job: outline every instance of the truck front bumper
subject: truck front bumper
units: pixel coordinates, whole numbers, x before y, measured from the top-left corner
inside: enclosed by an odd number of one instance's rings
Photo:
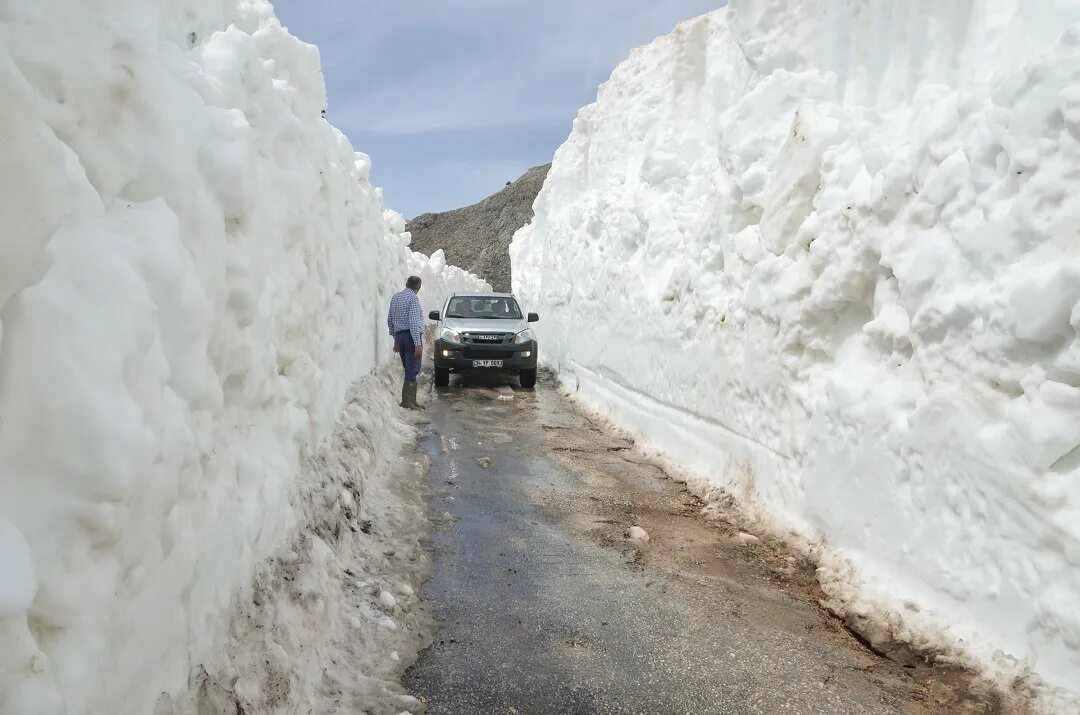
[[[434,364],[437,369],[447,369],[457,371],[474,368],[474,360],[502,360],[502,369],[518,372],[522,370],[534,370],[537,366],[537,345],[536,340],[518,344],[478,345],[467,345],[453,344],[440,339],[435,342]]]

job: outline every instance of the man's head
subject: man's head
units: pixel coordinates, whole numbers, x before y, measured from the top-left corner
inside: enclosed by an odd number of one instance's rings
[[[422,281],[420,277],[416,276],[410,276],[406,282],[406,288],[418,293],[421,287]]]

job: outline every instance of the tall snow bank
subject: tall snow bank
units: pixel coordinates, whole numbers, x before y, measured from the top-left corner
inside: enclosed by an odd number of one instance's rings
[[[0,713],[150,712],[159,694],[179,692],[222,634],[234,594],[254,573],[255,564],[282,544],[296,521],[289,495],[300,464],[331,434],[349,384],[391,357],[383,311],[409,272],[423,271],[431,293],[478,284],[474,278],[413,254],[369,179],[370,162],[319,116],[325,101],[317,51],[287,34],[264,0],[83,3],[75,0],[11,0],[0,11],[0,171],[5,189],[0,194]]]
[[[584,399],[781,528],[827,544],[832,596],[869,630],[930,646],[950,644],[987,667],[1035,671],[1049,685],[1076,689],[1080,675],[1080,340],[1080,4],[1070,1],[963,0],[932,4],[858,0],[732,1],[730,7],[690,22],[632,55],[579,115],[536,203],[536,219],[517,234],[511,248],[516,292],[540,316],[539,342],[548,361]]]

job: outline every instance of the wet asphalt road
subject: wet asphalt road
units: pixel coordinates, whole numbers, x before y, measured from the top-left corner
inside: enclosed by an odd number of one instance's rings
[[[431,395],[422,446],[431,458],[435,569],[423,593],[443,627],[406,677],[405,686],[435,714],[511,713],[526,714],[842,714],[984,712],[956,699],[933,669],[902,667],[867,651],[816,605],[812,570],[763,545],[742,546],[733,527],[701,517],[701,503],[636,455],[628,442],[591,424],[544,378],[535,392],[500,386],[499,380],[455,377],[450,387]],[[630,525],[645,527],[652,539],[642,548],[625,539]]]

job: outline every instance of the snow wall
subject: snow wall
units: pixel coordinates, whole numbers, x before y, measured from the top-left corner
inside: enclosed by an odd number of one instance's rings
[[[572,391],[701,478],[697,486],[728,491],[777,531],[824,545],[822,578],[836,605],[879,635],[964,655],[1001,676],[1032,670],[1048,689],[1080,684],[1080,341],[1080,2],[970,0],[895,3],[888,0],[732,0],[730,7],[692,21],[632,54],[578,116],[537,201],[535,221],[517,233],[511,248],[515,292],[542,317],[537,327],[542,353]]]
[[[413,271],[426,279],[422,297],[434,308],[449,289],[479,286],[475,277],[408,251],[402,218],[385,210],[369,179],[369,162],[320,116],[326,102],[318,52],[287,34],[263,0],[125,0],[106,4],[61,0],[11,0],[0,9],[0,286],[0,713],[150,713],[158,696],[187,688],[189,671],[211,653],[228,622],[231,599],[262,559],[285,541],[295,521],[290,488],[301,464],[330,437],[350,383],[392,358],[384,314],[390,296]]]

